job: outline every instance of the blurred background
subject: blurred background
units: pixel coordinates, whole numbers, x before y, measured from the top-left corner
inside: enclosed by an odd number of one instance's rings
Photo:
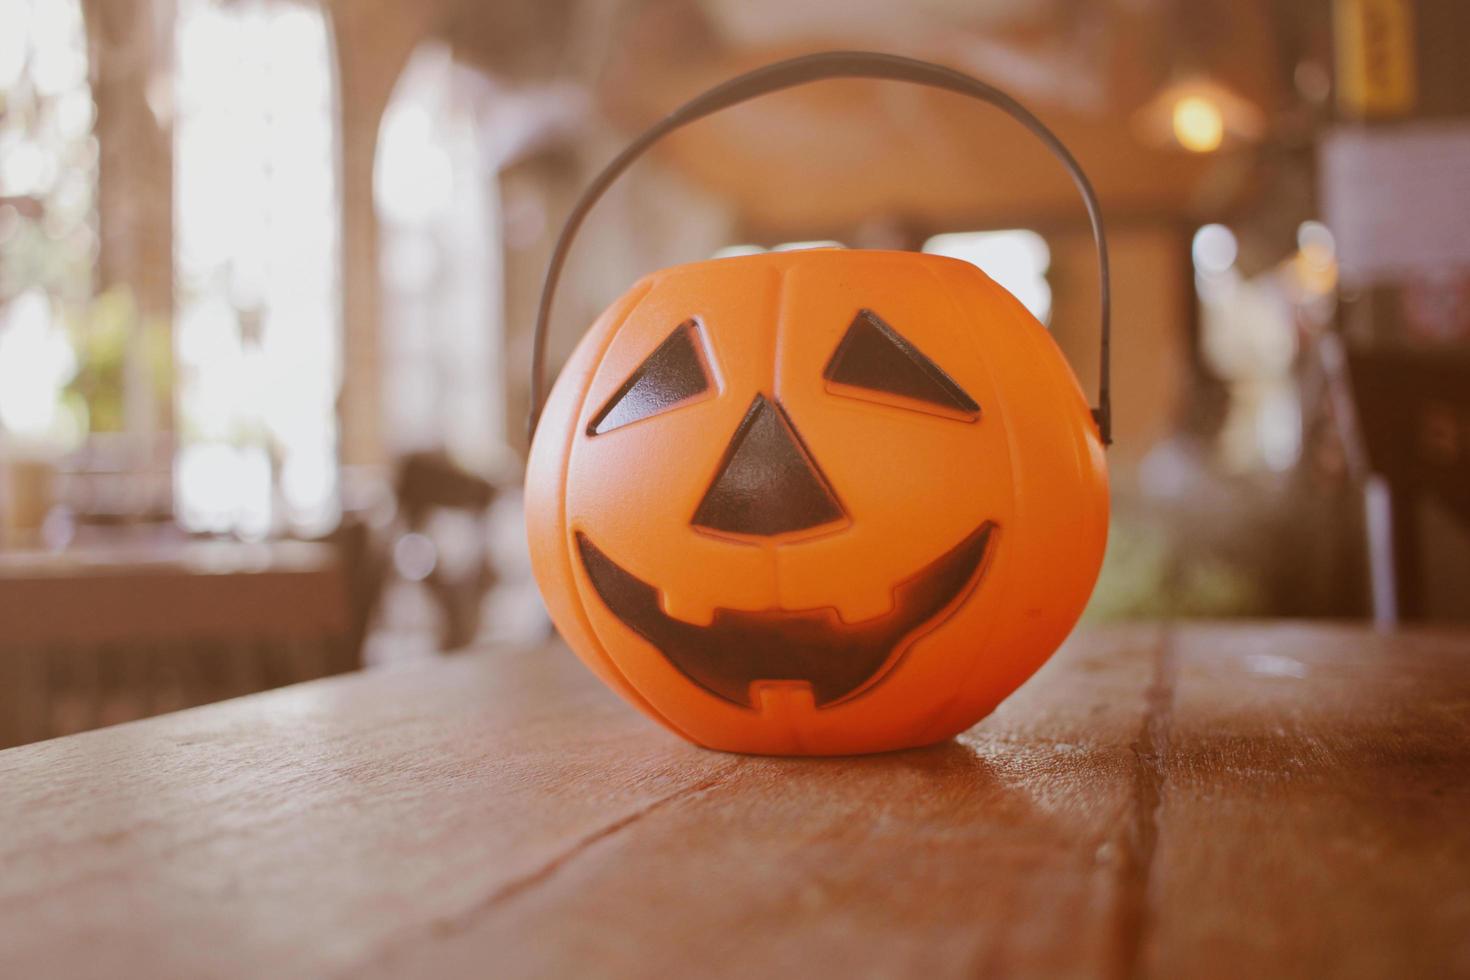
[[[1089,617],[1335,617],[1394,622],[1470,619],[1470,72],[1459,43],[1470,36],[1470,5],[1448,0],[449,0],[0,0],[0,747],[344,670],[544,637],[549,629],[525,559],[520,504],[531,324],[543,268],[561,220],[585,182],[637,131],[703,88],[770,60],[832,47],[870,48],[940,61],[1006,88],[1053,126],[1094,180],[1107,220],[1115,274],[1114,522],[1108,557]],[[1013,291],[1053,332],[1089,389],[1096,370],[1094,254],[1076,190],[1042,148],[999,113],[956,96],[898,84],[838,81],[782,93],[704,121],[669,139],[608,194],[572,254],[552,327],[551,362],[558,365],[597,313],[646,271],[713,255],[818,243],[934,251],[973,261]]]

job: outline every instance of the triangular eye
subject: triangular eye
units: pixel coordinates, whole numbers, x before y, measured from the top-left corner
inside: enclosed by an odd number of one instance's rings
[[[692,318],[682,324],[656,349],[640,365],[589,423],[587,430],[589,436],[600,434],[663,412],[685,403],[710,390],[710,382],[696,323]]]
[[[980,417],[980,409],[976,402],[940,367],[871,310],[863,309],[858,312],[825,368],[823,375],[834,393],[925,411],[931,407],[948,417],[958,416],[971,421]]]

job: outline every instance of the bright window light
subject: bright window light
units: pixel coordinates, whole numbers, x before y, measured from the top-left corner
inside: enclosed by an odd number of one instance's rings
[[[773,246],[771,250],[776,252],[795,251],[826,248],[843,248],[842,243],[834,240],[811,240],[809,241],[796,241],[783,243]]]
[[[339,242],[335,89],[327,24],[317,6],[285,0],[179,0],[176,53],[175,196],[176,346],[181,447],[175,469],[176,504],[182,522],[191,528],[256,537],[287,527],[309,533],[327,529],[337,516],[335,400],[340,379]]]
[[[1011,293],[1042,323],[1048,323],[1051,310],[1052,296],[1047,277],[1050,261],[1050,251],[1045,240],[1033,230],[1018,229],[996,231],[949,233],[937,235],[925,242],[922,251],[970,262]]]
[[[787,242],[774,245],[768,249],[763,246],[755,244],[739,244],[721,248],[712,254],[711,258],[724,258],[763,253],[767,251],[780,252],[827,248],[844,248],[843,243],[833,240],[808,240]]]
[[[725,258],[764,253],[766,249],[760,245],[750,244],[739,244],[721,248],[712,254],[711,258]]]
[[[374,195],[381,228],[380,269],[383,286],[384,402],[387,442],[394,453],[443,449],[464,466],[484,471],[500,464],[508,446],[501,360],[502,319],[500,205],[493,165],[485,148],[486,134],[494,131],[484,118],[490,85],[483,75],[455,60],[449,44],[431,40],[418,48],[399,77],[383,117],[375,158]]]
[[[80,366],[76,322],[81,322],[92,293],[97,242],[96,206],[97,153],[92,131],[95,109],[88,78],[87,37],[79,0],[0,0],[0,457],[11,440],[56,449],[71,449],[85,436],[89,418],[83,400],[69,397],[64,389]]]
[[[24,440],[47,443],[65,421],[60,410],[58,394],[76,370],[75,354],[64,333],[53,321],[50,300],[39,290],[30,290],[0,309],[0,428]]]

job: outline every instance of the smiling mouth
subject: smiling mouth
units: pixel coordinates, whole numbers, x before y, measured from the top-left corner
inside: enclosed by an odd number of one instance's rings
[[[859,694],[889,671],[919,637],[946,621],[979,585],[998,527],[987,521],[919,572],[895,586],[891,611],[854,623],[843,622],[835,608],[747,611],[717,608],[709,626],[689,624],[664,613],[658,590],[619,566],[580,531],[575,535],[583,566],[600,599],[619,620],[650,643],[680,672],[713,695],[745,708],[755,708],[754,686],[764,682],[804,682],[810,688],[816,708],[828,707]]]

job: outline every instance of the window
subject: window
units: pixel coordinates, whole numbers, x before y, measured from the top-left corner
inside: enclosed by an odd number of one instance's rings
[[[416,52],[400,77],[381,123],[374,173],[374,195],[381,228],[380,256],[383,291],[385,420],[388,446],[395,453],[442,448],[462,464],[479,471],[495,466],[507,447],[501,361],[502,310],[498,183],[494,160],[483,148],[486,129],[480,118],[493,94],[485,77],[455,62],[447,44],[429,41]]]
[[[0,432],[11,439],[54,446],[74,444],[87,431],[86,405],[78,398],[68,399],[63,392],[78,366],[75,340],[67,322],[79,319],[92,291],[92,269],[97,249],[96,212],[97,143],[92,134],[95,107],[88,81],[86,34],[78,0],[0,0],[0,201]]]
[[[189,528],[257,537],[285,527],[308,532],[328,528],[338,515],[336,401],[341,369],[338,157],[333,64],[327,23],[316,5],[282,0],[179,0],[176,42],[174,199],[179,449],[175,465],[176,504],[180,520]]]
[[[933,236],[923,246],[923,252],[956,258],[972,263],[1019,299],[1034,316],[1043,323],[1048,323],[1051,310],[1051,289],[1046,277],[1050,262],[1050,251],[1044,239],[1035,232],[1027,230],[1001,230],[999,231],[951,233]]]

